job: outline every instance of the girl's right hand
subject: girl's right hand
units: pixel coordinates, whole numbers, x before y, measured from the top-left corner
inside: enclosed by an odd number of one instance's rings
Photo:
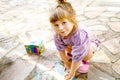
[[[72,80],[74,78],[75,74],[76,73],[69,74],[71,73],[69,73],[65,75],[65,80]]]

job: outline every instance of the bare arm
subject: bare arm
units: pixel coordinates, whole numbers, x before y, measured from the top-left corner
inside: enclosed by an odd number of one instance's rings
[[[65,80],[72,80],[75,75],[75,73],[79,66],[80,62],[76,62],[72,61],[70,72],[66,75],[65,76]]]
[[[78,68],[79,68],[80,62],[76,62],[72,61],[70,72],[70,74],[71,74],[75,73]]]
[[[68,59],[65,54],[65,51],[59,51],[60,56],[62,60],[67,68],[68,69],[72,68],[71,67],[71,63],[72,62],[68,61]]]

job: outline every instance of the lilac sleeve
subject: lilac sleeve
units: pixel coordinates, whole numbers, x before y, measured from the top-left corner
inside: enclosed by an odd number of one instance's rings
[[[72,60],[76,62],[80,61],[86,56],[90,49],[90,40],[88,36],[88,33],[85,31],[83,30],[75,36],[74,37],[74,46],[72,48],[72,56],[73,54]]]
[[[96,47],[98,47],[101,43],[100,39],[91,31],[84,25],[82,25],[83,30],[84,30],[90,35],[88,35],[90,39],[91,42],[95,44]]]
[[[95,43],[97,47],[101,44],[101,42],[95,34],[93,34],[93,36],[91,38],[91,42]]]
[[[62,40],[56,36],[54,36],[54,40],[56,48],[59,50],[65,50],[66,47]]]

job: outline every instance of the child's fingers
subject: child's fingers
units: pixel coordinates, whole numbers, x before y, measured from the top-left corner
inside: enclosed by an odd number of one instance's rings
[[[72,80],[73,77],[69,74],[65,75],[65,80]]]
[[[72,77],[68,76],[64,78],[66,79],[64,80],[72,80]]]

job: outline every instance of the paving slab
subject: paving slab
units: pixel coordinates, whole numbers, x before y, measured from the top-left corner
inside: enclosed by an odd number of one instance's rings
[[[35,66],[35,63],[32,63],[32,64],[29,62],[19,59],[15,61],[13,65],[12,65],[2,73],[1,72],[0,79],[3,80],[23,80],[28,76],[31,71]]]

